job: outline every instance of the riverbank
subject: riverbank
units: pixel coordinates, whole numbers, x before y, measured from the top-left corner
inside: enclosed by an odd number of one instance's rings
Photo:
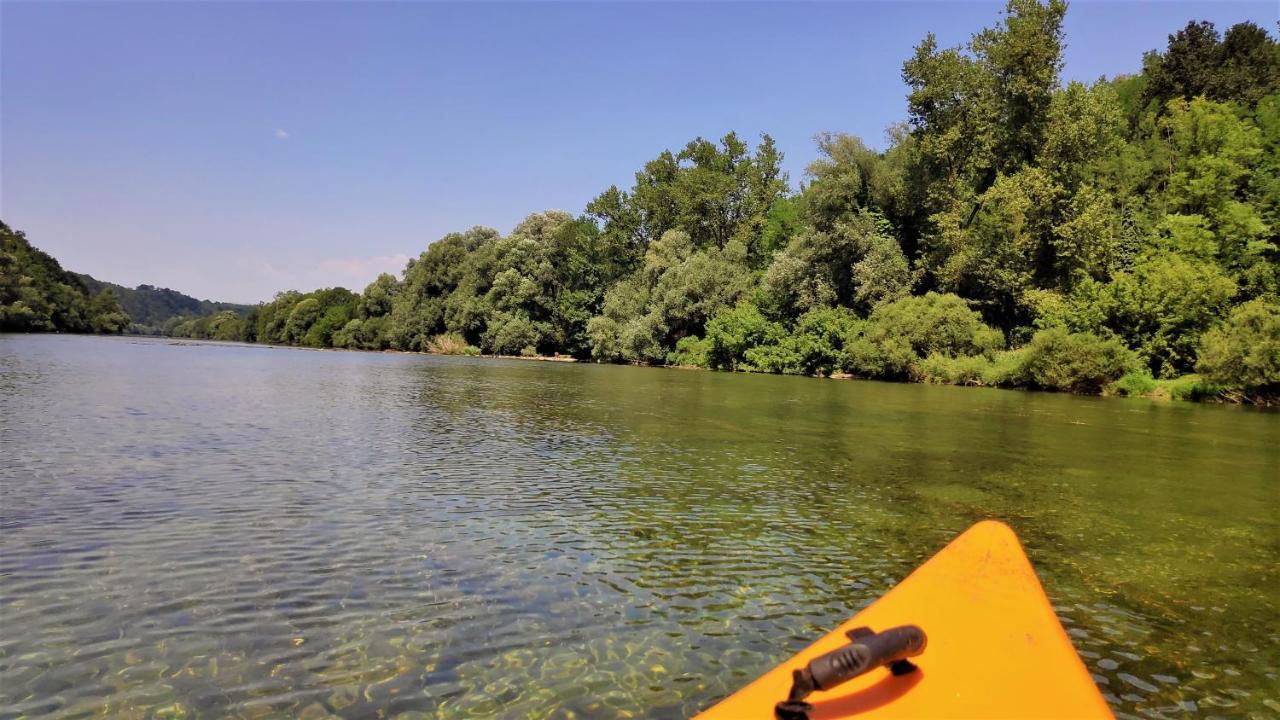
[[[1169,379],[1155,379],[1142,372],[1130,372],[1093,393],[1070,392],[1064,393],[1084,396],[1142,398],[1159,402],[1178,401],[1275,407],[1280,406],[1280,396],[1249,396],[1217,387],[1204,381],[1199,375],[1191,374]],[[357,348],[315,348],[291,345],[244,343],[253,346],[332,351],[379,352],[393,354],[422,355],[565,363],[578,363],[591,361],[564,355],[523,355],[485,354],[470,346],[448,351],[409,351],[394,349],[373,350]],[[891,379],[863,376],[846,372],[834,372],[829,374],[813,373],[806,377],[835,380],[856,380],[972,387],[1057,393],[1062,391],[1026,386],[982,382],[977,376],[970,376],[960,382],[945,382],[937,375]],[[732,370],[718,370],[691,364],[654,364],[634,363],[603,363],[624,364],[654,368],[754,374],[799,374],[763,372],[750,366],[740,366]],[[211,342],[185,339],[184,343]]]
[[[1099,393],[1068,393],[1040,388],[967,382],[950,383],[931,380],[892,380],[859,376],[849,373],[834,373],[830,375],[808,375],[819,379],[894,382],[906,384],[947,385],[966,387],[1076,395],[1086,397],[1112,397],[1141,398],[1159,402],[1177,401],[1224,404],[1251,405],[1261,407],[1280,407],[1280,398],[1270,397],[1251,397],[1223,390],[1206,383],[1197,375],[1188,375],[1170,379],[1153,379],[1146,375],[1133,373],[1107,385]],[[694,365],[656,366],[657,367],[692,370],[708,370]],[[747,369],[732,371],[749,374],[770,374]]]
[[[940,382],[936,377],[896,380],[862,376],[846,372],[836,372],[828,374],[810,374],[805,376],[817,379],[877,381],[916,384],[947,385],[1068,394],[1084,396],[1142,398],[1158,402],[1178,401],[1223,404],[1250,405],[1260,407],[1280,407],[1280,396],[1250,396],[1217,387],[1203,380],[1199,375],[1191,374],[1169,379],[1155,379],[1142,372],[1131,372],[1104,386],[1096,393],[1062,392],[1044,388],[977,382]],[[472,354],[386,350],[385,352],[450,356],[467,356],[480,358],[572,363],[588,361],[566,356]],[[798,374],[763,372],[750,367],[741,367],[728,371],[713,369],[690,364],[607,363],[612,364],[626,364],[653,368],[753,374]]]
[[[1186,402],[1245,405],[1263,408],[1280,408],[1280,396],[1271,395],[1251,396],[1217,387],[1204,381],[1199,375],[1191,374],[1169,379],[1155,379],[1144,373],[1132,372],[1104,386],[1095,393],[1063,392],[1042,388],[983,382],[973,378],[960,382],[942,382],[936,377],[889,379],[863,376],[846,372],[835,372],[830,374],[810,374],[805,376],[818,379],[875,381],[911,384],[946,385],[1099,397],[1141,398],[1157,402]],[[347,352],[437,356],[561,363],[581,363],[593,361],[562,355],[510,355],[460,351],[452,352],[410,351],[389,348],[383,349],[316,347],[270,343],[255,343],[233,340],[198,339],[136,334],[123,334],[116,337],[159,341],[174,346],[209,344],[325,352]],[[763,372],[748,366],[741,366],[732,370],[715,370],[691,364],[603,363],[595,360],[595,364],[614,364],[667,369],[757,374],[800,374]],[[95,335],[91,333],[53,333],[64,335]]]

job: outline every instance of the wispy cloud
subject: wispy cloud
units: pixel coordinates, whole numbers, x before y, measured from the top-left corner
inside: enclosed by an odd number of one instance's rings
[[[288,140],[290,137],[290,133],[283,129],[277,128],[274,133],[275,138],[279,140]]]

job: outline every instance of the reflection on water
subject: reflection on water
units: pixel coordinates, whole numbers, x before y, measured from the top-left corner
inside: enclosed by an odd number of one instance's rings
[[[1280,580],[1277,573],[1280,415],[1225,408],[964,389],[628,368],[289,350],[122,339],[0,336],[0,717],[161,718],[677,717],[695,712],[741,685],[869,602],[976,518],[1003,517],[1020,532],[1080,653],[1120,716],[1272,716],[1280,712]]]

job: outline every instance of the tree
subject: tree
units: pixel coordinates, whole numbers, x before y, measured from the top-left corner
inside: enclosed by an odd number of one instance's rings
[[[1061,26],[1066,7],[1064,0],[1009,0],[1002,25],[984,30],[973,37],[967,48],[940,49],[931,33],[903,66],[903,77],[912,90],[907,99],[912,155],[904,180],[917,187],[908,194],[918,199],[928,219],[921,230],[926,278],[944,288],[963,290],[965,281],[976,281],[975,290],[989,306],[988,315],[1007,327],[1019,323],[1022,312],[1015,297],[1026,269],[1015,269],[1010,277],[973,277],[972,259],[992,245],[1008,244],[1009,239],[970,234],[970,227],[982,211],[999,212],[995,206],[1011,192],[1039,202],[1032,193],[1054,192],[1037,176],[1028,175],[1023,181],[1008,181],[994,196],[987,193],[1004,177],[1015,177],[1036,161],[1055,116],[1053,112],[1063,41]]]
[[[1213,23],[1205,21],[1191,21],[1181,30],[1170,36],[1165,52],[1149,52],[1144,59],[1144,74],[1147,79],[1144,95],[1144,101],[1160,106],[1175,98],[1190,100],[1202,95],[1213,100],[1233,100],[1249,106],[1255,105],[1263,97],[1280,92],[1280,44],[1270,38],[1266,31],[1251,22],[1240,23],[1230,28],[1224,38],[1219,35]]]
[[[124,331],[129,327],[130,319],[120,306],[115,294],[112,290],[107,289],[92,297],[88,303],[87,314],[90,330],[95,333],[118,334]],[[237,317],[234,312],[226,311],[233,318]]]
[[[717,144],[699,137],[688,143],[678,154],[666,150],[636,174],[634,188],[628,193],[613,186],[587,206],[588,215],[604,223],[605,247],[620,249],[620,253],[635,260],[642,256],[646,247],[668,231],[678,229],[689,235],[695,249],[722,249],[736,238],[752,257],[763,252],[758,243],[773,205],[787,190],[785,174],[781,170],[782,156],[771,138],[765,134],[754,152],[734,133],[729,133]]]
[[[1025,299],[1027,292],[1035,288],[1056,286],[1058,262],[1054,240],[1054,227],[1065,190],[1040,168],[1028,168],[1012,175],[1001,175],[990,189],[983,193],[976,212],[970,214],[961,206],[935,216],[938,232],[933,259],[933,275],[941,288],[974,300],[988,319],[1008,329],[1029,323],[1031,314]]]
[[[970,309],[961,297],[930,292],[922,296],[905,298],[878,306],[869,316],[858,337],[848,339],[849,362],[854,371],[867,376],[900,379],[906,378],[916,363],[932,354],[950,358],[975,355],[990,355],[1004,346],[1004,339],[1000,332],[985,325],[978,313]]]
[[[284,329],[283,339],[290,344],[300,344],[310,327],[320,318],[322,310],[320,303],[316,298],[308,297],[298,302],[290,311]]]
[[[1203,339],[1196,368],[1206,381],[1236,391],[1257,402],[1266,402],[1280,399],[1280,304],[1257,299],[1233,309],[1227,319],[1206,333]]]
[[[848,220],[861,209],[878,210],[887,204],[887,199],[891,192],[892,172],[878,153],[870,149],[857,137],[840,133],[821,133],[815,139],[821,157],[808,165],[807,174],[811,181],[804,193],[809,217],[815,226],[829,231],[837,222]]]
[[[1137,365],[1137,360],[1117,337],[1101,338],[1089,333],[1071,333],[1062,328],[1051,328],[1036,333],[1027,347],[1020,353],[1017,372],[1020,380],[1031,387],[1085,394],[1097,394],[1110,383],[1114,382]]]
[[[1106,327],[1120,335],[1146,360],[1153,376],[1170,377],[1193,370],[1200,337],[1220,316],[1236,290],[1236,284],[1212,263],[1189,258],[1173,253],[1155,255],[1138,263],[1132,271],[1118,274],[1112,283],[1106,286],[1098,299]]]
[[[706,326],[707,360],[710,367],[734,370],[745,363],[747,351],[758,346],[775,344],[785,335],[782,326],[767,319],[753,304],[743,304],[719,314]]]
[[[997,109],[996,168],[1008,173],[1031,161],[1039,153],[1050,118],[1050,109],[1062,64],[1063,35],[1062,24],[1067,6],[1065,0],[1008,0],[1003,27],[987,28],[974,37],[970,46],[993,82],[990,86]]]
[[[0,222],[0,331],[71,332],[95,332],[97,327],[106,332],[120,332],[121,313],[113,295],[108,295],[93,305],[81,280],[74,273],[66,272],[55,259],[31,245],[24,234]]]
[[[836,223],[829,231],[811,229],[798,235],[774,259],[764,274],[762,288],[763,304],[774,317],[791,320],[813,308],[841,305],[867,311],[877,303],[902,297],[909,292],[913,279],[906,257],[891,234],[891,228],[882,215],[862,210],[847,219]]]
[[[386,273],[381,273],[374,281],[369,284],[361,294],[357,309],[360,318],[374,318],[389,315],[392,311],[396,297],[400,289],[400,283],[393,275]]]

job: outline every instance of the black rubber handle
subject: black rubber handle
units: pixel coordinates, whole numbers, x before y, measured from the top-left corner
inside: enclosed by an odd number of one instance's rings
[[[907,625],[889,629],[878,633],[855,634],[852,643],[813,659],[805,669],[815,689],[827,690],[875,668],[899,662],[920,655],[928,642],[922,628],[912,625]]]

